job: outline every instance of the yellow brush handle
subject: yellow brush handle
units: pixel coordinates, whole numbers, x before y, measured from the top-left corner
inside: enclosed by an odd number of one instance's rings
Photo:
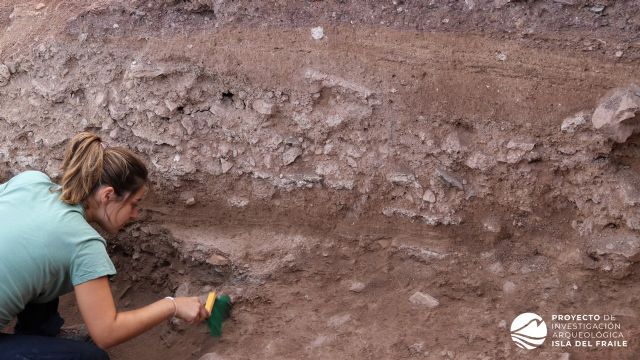
[[[215,301],[216,297],[216,293],[217,292],[213,291],[209,293],[206,302],[205,307],[209,314],[211,314]]]

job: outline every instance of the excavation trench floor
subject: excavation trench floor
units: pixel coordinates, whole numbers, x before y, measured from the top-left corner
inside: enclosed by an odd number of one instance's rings
[[[213,284],[218,289],[232,294],[237,300],[232,319],[225,323],[223,336],[219,339],[208,336],[206,325],[187,326],[164,324],[133,340],[109,350],[114,360],[175,359],[199,359],[203,354],[214,353],[221,359],[382,359],[419,358],[484,359],[538,358],[560,359],[560,352],[570,352],[573,359],[633,358],[638,346],[632,340],[628,349],[592,352],[551,347],[549,340],[534,354],[517,349],[510,339],[508,327],[515,316],[522,312],[531,311],[541,314],[586,312],[601,313],[604,304],[618,316],[627,337],[631,340],[638,332],[636,310],[629,305],[628,297],[638,298],[638,291],[633,287],[625,288],[633,279],[615,282],[586,271],[566,272],[566,258],[545,255],[544,245],[538,252],[478,251],[464,243],[460,236],[432,231],[374,234],[358,229],[337,229],[323,234],[302,228],[275,226],[186,227],[182,225],[164,223],[186,252],[215,247],[232,261],[234,269],[222,283]],[[113,282],[114,294],[121,309],[132,309],[172,293],[168,289],[132,280],[122,272]],[[63,300],[63,312],[70,324],[80,321],[71,295]],[[415,304],[408,300],[417,292],[428,294],[438,300],[438,306]],[[135,260],[117,255],[116,262],[124,267]],[[153,256],[141,255],[135,262],[153,261]],[[198,293],[203,288],[192,285],[191,292]],[[180,262],[177,258],[166,262]]]

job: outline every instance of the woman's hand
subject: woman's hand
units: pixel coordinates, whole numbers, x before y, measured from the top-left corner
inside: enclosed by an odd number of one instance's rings
[[[202,321],[208,318],[209,314],[205,308],[204,305],[198,297],[176,297],[175,302],[177,311],[176,312],[176,317],[180,319],[185,321],[190,324],[194,324]]]

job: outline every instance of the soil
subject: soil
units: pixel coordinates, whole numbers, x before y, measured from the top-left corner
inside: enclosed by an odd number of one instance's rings
[[[76,132],[89,129],[101,135],[107,145],[133,148],[148,162],[154,184],[141,218],[108,243],[118,272],[111,285],[120,310],[133,309],[168,295],[201,295],[212,289],[231,294],[235,301],[232,319],[225,323],[222,338],[210,338],[205,325],[163,324],[131,341],[108,350],[113,359],[413,359],[635,359],[640,351],[636,309],[640,231],[639,134],[617,139],[591,124],[594,110],[640,79],[640,5],[635,1],[435,1],[51,1],[42,3],[4,0],[0,10],[0,181],[31,167],[57,177],[65,143]],[[537,350],[520,350],[509,337],[511,320],[525,311],[540,314],[550,327],[552,314],[612,314],[619,320],[628,347],[588,349],[553,346],[551,337]],[[62,312],[69,324],[80,323],[72,294],[63,297]],[[437,299],[437,303],[415,304],[416,291]],[[625,124],[636,122],[639,105],[629,111]],[[313,39],[311,28],[322,26],[323,38]]]

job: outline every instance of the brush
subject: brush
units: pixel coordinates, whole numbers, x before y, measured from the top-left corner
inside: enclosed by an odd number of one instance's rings
[[[230,297],[224,294],[217,296],[216,292],[212,290],[208,295],[205,306],[210,315],[207,322],[211,335],[219,338],[222,334],[222,325],[223,321],[229,318],[232,305]]]

